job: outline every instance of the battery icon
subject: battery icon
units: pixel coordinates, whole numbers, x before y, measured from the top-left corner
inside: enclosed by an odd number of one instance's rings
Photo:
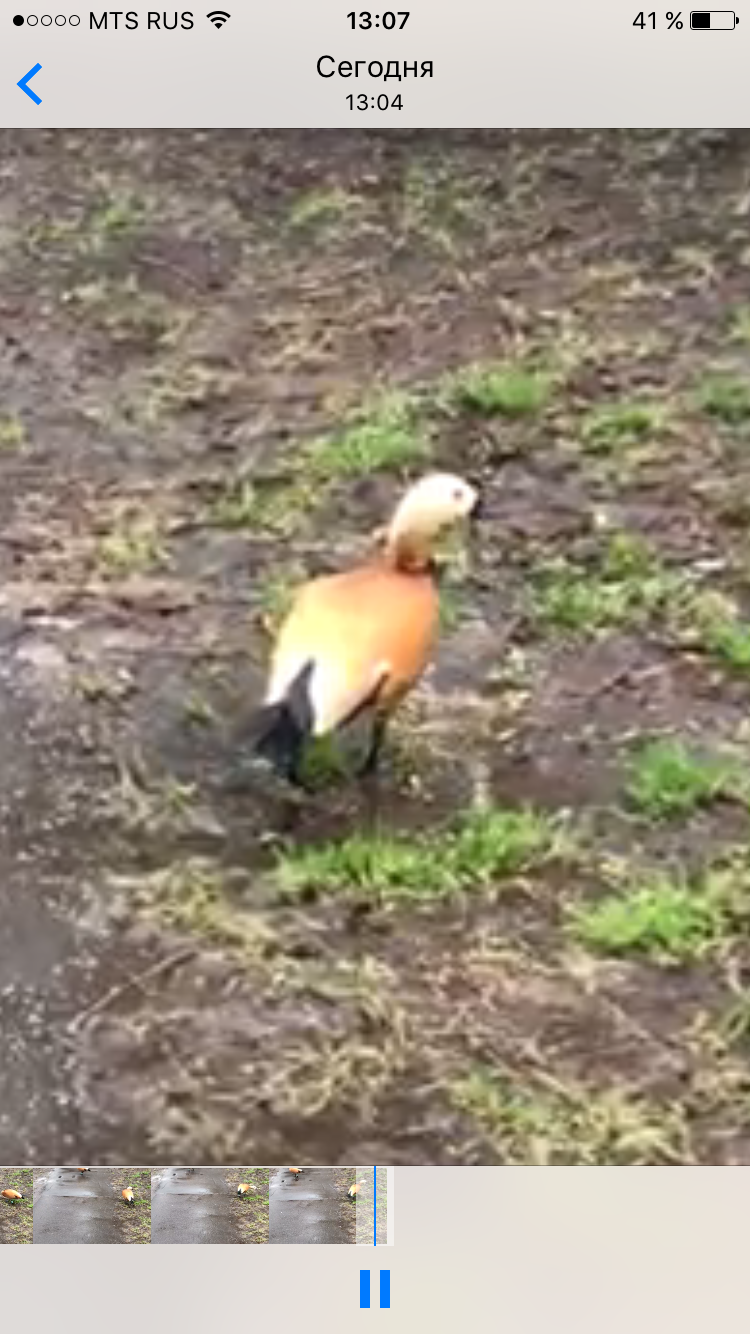
[[[690,11],[690,25],[692,29],[721,30],[733,30],[739,20],[734,11],[722,11]]]

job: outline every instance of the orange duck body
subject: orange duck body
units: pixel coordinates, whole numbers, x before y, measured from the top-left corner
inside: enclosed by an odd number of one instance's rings
[[[430,556],[432,540],[443,525],[474,512],[478,494],[461,479],[440,475],[425,479],[408,492],[382,539],[382,550],[370,560],[350,570],[313,579],[300,590],[280,630],[272,659],[265,703],[256,718],[256,746],[291,782],[298,782],[301,756],[307,737],[333,733],[367,710],[373,717],[372,737],[363,771],[375,769],[388,718],[422,674],[430,658],[439,623],[439,599]]]

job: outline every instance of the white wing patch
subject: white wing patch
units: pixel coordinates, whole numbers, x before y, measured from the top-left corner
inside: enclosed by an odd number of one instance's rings
[[[311,697],[314,721],[314,735],[321,736],[333,730],[354,713],[356,709],[372,696],[380,684],[390,674],[390,666],[386,661],[376,664],[364,680],[354,689],[346,681],[346,676],[334,662],[320,662],[315,664],[311,680]]]
[[[360,684],[354,689],[347,682],[345,671],[334,659],[317,659],[314,663],[309,684],[310,700],[313,716],[313,735],[321,736],[335,729],[375,692],[379,684],[390,674],[391,668],[387,661],[377,662]],[[277,703],[286,696],[295,679],[310,660],[310,655],[301,653],[286,656],[272,673],[265,697],[266,704]]]
[[[292,685],[295,679],[310,660],[310,653],[300,653],[294,654],[285,654],[280,662],[273,667],[266,691],[265,704],[276,703],[283,699]]]

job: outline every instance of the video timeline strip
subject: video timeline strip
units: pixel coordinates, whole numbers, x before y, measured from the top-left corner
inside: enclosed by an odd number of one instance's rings
[[[295,1166],[163,1167],[105,1167],[74,1165],[69,1166],[0,1168],[0,1244],[145,1244],[347,1244],[370,1247],[393,1245],[393,1168],[379,1166],[303,1167]]]

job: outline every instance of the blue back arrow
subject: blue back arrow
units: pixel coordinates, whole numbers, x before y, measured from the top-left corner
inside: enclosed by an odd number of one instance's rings
[[[28,82],[41,70],[42,66],[38,63],[19,80],[17,86],[33,100],[37,105],[41,104],[42,99],[28,86]]]

